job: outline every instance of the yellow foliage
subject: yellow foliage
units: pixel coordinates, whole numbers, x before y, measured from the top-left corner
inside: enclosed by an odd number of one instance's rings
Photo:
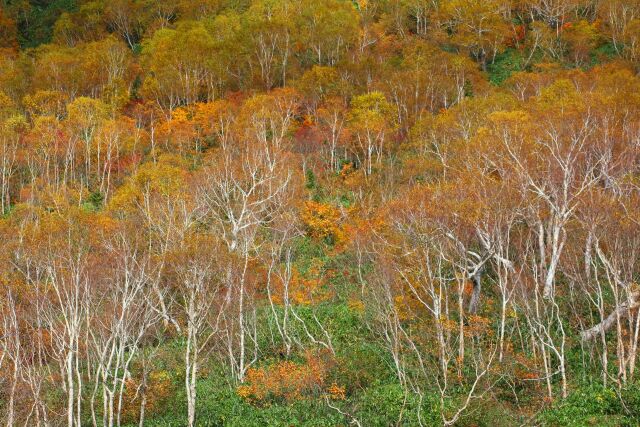
[[[349,309],[358,313],[363,313],[365,308],[365,307],[364,303],[360,300],[356,299],[351,299],[348,301],[348,305]]]
[[[307,229],[310,236],[317,239],[324,239],[329,238],[336,244],[344,243],[347,239],[344,227],[341,223],[342,215],[338,209],[330,205],[311,201],[306,201],[301,214],[301,218]]]
[[[127,211],[135,208],[142,200],[144,194],[159,195],[165,197],[176,197],[184,192],[187,178],[187,173],[182,167],[180,159],[169,156],[162,156],[157,163],[145,163],[138,169],[137,173],[116,191],[109,204],[109,209],[114,210]]]

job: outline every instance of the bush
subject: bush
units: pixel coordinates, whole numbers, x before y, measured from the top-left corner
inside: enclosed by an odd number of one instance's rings
[[[543,425],[556,426],[587,426],[591,425],[606,426],[636,425],[625,415],[619,398],[615,390],[603,387],[599,382],[582,386],[576,390],[564,401],[541,413],[539,420]]]
[[[426,395],[421,402],[413,393],[406,394],[399,383],[374,386],[370,387],[362,396],[359,402],[360,409],[357,415],[363,425],[384,427],[392,425],[402,425],[411,426],[420,424],[426,426],[438,426],[442,424],[437,397]],[[420,417],[417,416],[420,411]]]
[[[489,75],[489,81],[495,85],[499,85],[509,78],[512,73],[514,72],[523,70],[524,59],[521,52],[515,49],[507,49],[506,51],[496,56],[495,61],[489,64],[487,68]]]

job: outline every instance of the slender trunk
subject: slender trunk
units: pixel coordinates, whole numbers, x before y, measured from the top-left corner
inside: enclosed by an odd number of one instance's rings
[[[145,419],[145,414],[147,399],[147,395],[146,391],[147,387],[147,378],[146,365],[143,368],[143,375],[141,391],[141,399],[139,416],[139,420],[138,427],[144,427]]]
[[[543,297],[546,299],[551,298],[554,289],[555,275],[563,245],[561,241],[561,234],[562,230],[560,225],[554,224],[551,239],[552,244],[551,251],[551,259],[548,267],[544,285]]]
[[[74,423],[74,399],[75,395],[73,373],[73,355],[70,351],[66,357],[66,370],[67,392],[67,423],[68,427],[73,427]]]
[[[476,314],[478,309],[481,292],[481,273],[480,269],[475,272],[471,278],[471,281],[473,285],[472,293],[469,304],[469,312],[472,314]]]
[[[543,342],[540,342],[540,346],[541,354],[543,362],[548,395],[549,399],[552,400],[553,398],[553,394],[551,380],[551,376],[550,369],[549,365],[550,363],[547,351]]]
[[[504,344],[505,328],[506,318],[507,300],[503,295],[501,307],[500,321],[499,344],[499,362],[502,362],[504,353]]]
[[[562,399],[566,399],[568,395],[567,386],[567,381],[565,363],[564,350],[560,358],[560,372],[561,376],[562,392]]]
[[[632,344],[630,348],[629,361],[629,375],[630,379],[633,379],[635,371],[635,364],[637,356],[638,341],[640,332],[640,314],[636,313],[634,331],[632,339]]]
[[[188,335],[185,356],[185,384],[187,397],[188,413],[188,423],[189,427],[195,426],[195,413],[196,393],[195,382],[197,374],[197,353],[198,349],[196,320],[195,295],[196,290],[192,290],[190,297],[188,318]]]
[[[13,427],[14,423],[14,410],[15,394],[17,386],[18,378],[18,360],[13,360],[13,371],[11,387],[7,407],[7,427]]]
[[[464,364],[465,351],[464,326],[464,290],[465,282],[461,281],[459,285],[458,299],[459,321],[459,339],[458,358],[457,362],[458,366],[458,375],[461,376],[462,374],[462,368]]]

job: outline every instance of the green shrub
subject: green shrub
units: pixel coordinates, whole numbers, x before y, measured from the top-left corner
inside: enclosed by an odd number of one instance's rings
[[[495,85],[499,85],[509,78],[512,73],[518,71],[522,71],[525,60],[521,52],[515,49],[507,49],[506,51],[496,56],[495,60],[486,67],[489,74],[489,81]]]
[[[539,417],[539,421],[542,425],[555,426],[608,426],[637,425],[637,421],[633,424],[629,417],[625,414],[618,395],[614,389],[604,387],[599,382],[582,386],[572,392],[566,400],[559,402],[551,408],[542,412]]]
[[[384,427],[394,425],[412,426],[421,424],[425,426],[438,426],[442,424],[437,397],[428,395],[420,402],[417,396],[411,393],[406,393],[399,383],[369,387],[358,401],[359,410],[357,416],[363,425],[375,427],[376,426]]]

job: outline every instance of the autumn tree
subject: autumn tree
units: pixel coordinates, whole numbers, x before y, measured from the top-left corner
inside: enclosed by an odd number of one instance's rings
[[[484,71],[488,62],[493,60],[497,54],[504,49],[504,40],[510,29],[505,21],[506,3],[502,1],[451,0],[443,3],[440,7],[438,13],[441,24],[451,35],[451,43],[463,49],[479,62]]]
[[[391,107],[382,93],[377,92],[356,97],[352,101],[349,119],[349,125],[354,135],[353,140],[354,152],[367,175],[372,174],[374,161],[379,166],[387,149],[391,148],[386,145],[394,129],[395,121],[390,117]]]

